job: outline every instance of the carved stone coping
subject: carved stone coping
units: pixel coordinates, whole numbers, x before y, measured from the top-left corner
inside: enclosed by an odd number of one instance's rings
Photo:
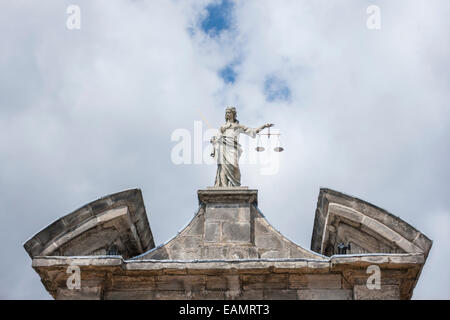
[[[257,199],[258,191],[255,189],[248,189],[248,187],[209,187],[205,190],[198,190],[198,194],[199,204],[218,203],[248,203],[257,205]]]
[[[424,258],[423,254],[362,254],[358,255],[335,255],[326,260],[308,259],[301,258],[279,259],[250,259],[228,260],[147,260],[125,260],[120,256],[92,256],[68,257],[50,256],[34,257],[32,264],[33,268],[49,268],[53,267],[74,265],[90,267],[99,266],[119,266],[124,270],[171,270],[180,269],[185,270],[218,269],[234,271],[235,270],[259,269],[270,268],[273,272],[277,269],[309,269],[314,270],[321,269],[327,272],[339,265],[346,265],[365,266],[375,264],[382,266],[387,265],[398,268],[408,267],[418,267],[424,262]]]

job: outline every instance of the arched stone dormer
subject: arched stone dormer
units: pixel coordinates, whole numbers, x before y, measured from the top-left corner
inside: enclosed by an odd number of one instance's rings
[[[39,256],[74,256],[107,255],[116,254],[128,258],[141,254],[155,246],[152,234],[147,217],[140,189],[132,189],[106,196],[89,203],[69,214],[59,219],[39,232],[24,244],[25,249],[32,258]]]
[[[350,249],[345,253],[350,254],[381,253],[423,253],[426,258],[433,242],[423,234],[401,219],[382,209],[365,201],[356,198],[330,189],[322,188],[319,195],[310,250],[329,256],[338,254],[338,246],[350,244]]]

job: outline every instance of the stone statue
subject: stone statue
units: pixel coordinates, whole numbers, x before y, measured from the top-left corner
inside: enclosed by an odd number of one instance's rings
[[[210,141],[213,145],[214,148],[211,156],[216,159],[218,164],[215,182],[215,187],[231,187],[240,186],[241,176],[239,166],[239,159],[242,153],[242,149],[239,143],[239,134],[244,133],[253,138],[263,129],[274,126],[274,124],[265,124],[258,128],[250,128],[240,124],[236,117],[236,107],[227,107],[225,114],[226,123],[220,127],[216,136],[212,137]]]

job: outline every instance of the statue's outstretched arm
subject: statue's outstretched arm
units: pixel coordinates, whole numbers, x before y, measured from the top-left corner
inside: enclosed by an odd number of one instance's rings
[[[268,124],[265,124],[256,129],[256,134],[257,134],[264,129],[267,128],[274,126],[274,124],[270,123],[266,123]]]
[[[257,128],[252,128],[244,126],[241,126],[241,129],[243,133],[251,137],[251,138],[255,138],[257,134],[265,128],[274,126],[274,124],[273,124],[267,123],[269,124],[265,124]]]

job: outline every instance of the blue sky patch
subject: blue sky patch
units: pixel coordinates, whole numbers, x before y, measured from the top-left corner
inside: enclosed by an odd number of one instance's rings
[[[291,99],[291,91],[286,81],[283,80],[275,76],[268,76],[265,81],[263,90],[267,101],[271,102],[277,100],[282,100],[286,101]]]
[[[237,74],[235,70],[234,71],[233,66],[234,65],[230,64],[226,66],[221,70],[219,72],[219,76],[223,79],[225,83],[229,84],[230,83],[234,83],[236,79]]]
[[[201,29],[212,36],[216,36],[224,30],[230,29],[231,25],[231,19],[232,15],[233,3],[229,0],[222,0],[211,4],[206,7],[207,15],[203,21],[201,21]]]

